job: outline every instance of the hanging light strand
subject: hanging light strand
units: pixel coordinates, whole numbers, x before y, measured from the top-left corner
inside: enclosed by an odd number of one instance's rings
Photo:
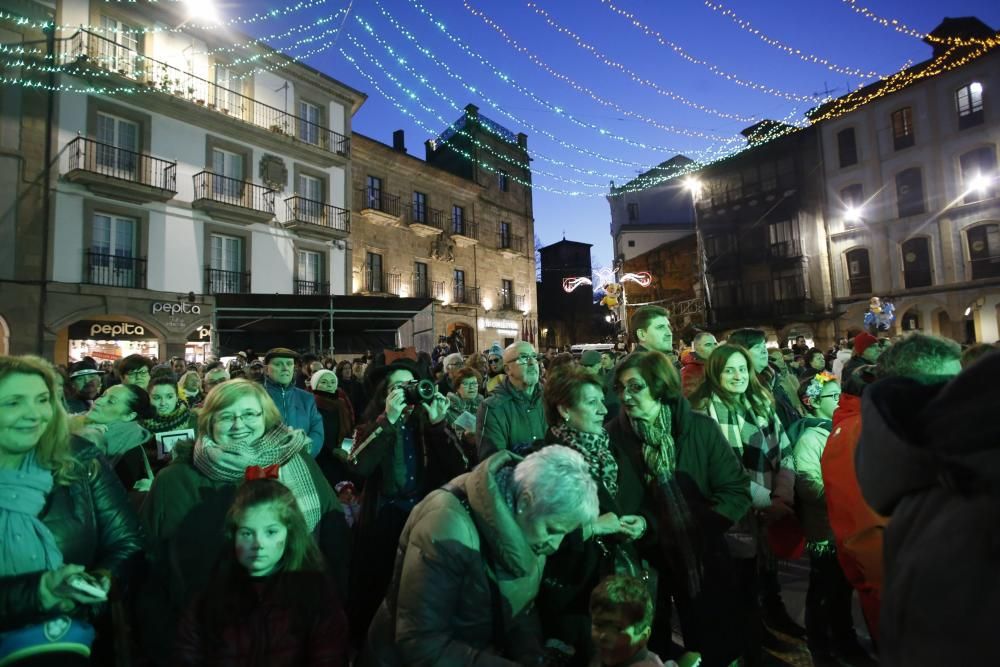
[[[730,19],[742,29],[748,32],[767,44],[791,56],[796,57],[805,62],[821,65],[832,71],[845,75],[858,77],[866,81],[883,77],[876,71],[865,71],[835,64],[826,59],[802,51],[767,35],[752,25],[750,21],[741,18],[733,11],[711,0],[704,0],[704,5],[714,11]]]
[[[478,96],[498,112],[513,121],[516,125],[528,129],[534,134],[539,134],[565,148],[586,156],[621,166],[646,170],[655,166],[621,159],[568,142],[557,135],[509,111],[495,99],[486,94],[480,89],[468,83],[452,68],[438,58],[435,54],[415,40],[412,34],[407,31],[404,36],[414,42],[414,47],[451,78],[456,81],[471,93]],[[362,27],[366,35],[378,43],[397,62],[402,56],[393,46],[379,36],[379,31],[359,15],[355,13],[355,19]],[[663,153],[689,153],[684,149],[671,147],[636,145],[635,147]],[[427,77],[407,65],[403,64],[419,82],[429,85]],[[585,170],[581,172],[593,175],[602,175],[609,178],[618,178],[612,174],[600,174],[593,170]],[[548,158],[555,164],[563,164],[552,158]]]
[[[665,38],[661,33],[641,21],[633,14],[622,9],[609,0],[597,0],[613,12],[621,16],[634,27],[646,35],[656,40],[661,46],[669,48],[680,57],[691,63],[705,68],[715,75],[737,85],[755,90],[759,92],[793,101],[814,101],[815,97],[790,92],[742,78],[724,70],[712,63],[694,56],[689,53],[678,44]]]
[[[463,0],[463,6],[469,13],[478,18],[495,31],[513,49],[526,57],[534,64],[554,78],[568,85],[578,92],[588,96],[604,106],[613,106],[613,103],[600,96],[592,90],[550,66],[537,55],[512,37],[495,21],[484,12],[471,5],[468,0]],[[706,114],[725,119],[748,123],[755,121],[757,117],[724,112],[718,109],[704,105],[689,99],[671,90],[665,89],[648,79],[642,77],[613,61],[607,60],[605,63],[624,72],[634,81],[650,88],[660,95]]]
[[[416,0],[408,0],[411,6],[431,22],[445,37],[473,59],[477,60],[502,80],[510,84],[534,101],[561,117],[566,118],[578,126],[593,129],[602,135],[628,143],[627,139],[609,129],[586,122],[568,113],[560,106],[547,102],[524,87],[516,84],[512,77],[497,68],[477,50],[470,47],[457,37],[448,31],[444,23],[439,20]],[[712,141],[727,141],[726,137],[666,124],[660,122],[650,117],[637,113],[613,103],[608,103],[618,114],[635,119],[663,131],[690,137],[706,139]],[[391,16],[377,0],[373,1],[387,19]],[[635,147],[651,148],[640,142],[634,142]],[[393,23],[398,26],[398,22],[390,18]]]
[[[858,4],[856,0],[840,0],[845,4],[849,5],[853,11],[869,19],[875,23],[912,37],[937,43],[961,46],[977,45],[994,46],[1000,42],[996,35],[990,38],[954,37],[939,37],[914,29],[895,19],[882,17],[865,7]]]

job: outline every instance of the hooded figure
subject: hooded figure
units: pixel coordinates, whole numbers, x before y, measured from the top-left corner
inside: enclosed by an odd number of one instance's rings
[[[935,665],[1000,664],[1000,647],[995,638],[996,619],[1000,617],[1000,468],[1000,423],[994,417],[1000,400],[1000,384],[994,381],[1000,371],[1000,354],[994,353],[980,360],[949,383],[925,384],[906,378],[889,378],[875,383],[863,394],[863,424],[856,462],[861,491],[874,510],[892,518],[885,532],[885,576],[881,620],[881,665],[916,667]]]

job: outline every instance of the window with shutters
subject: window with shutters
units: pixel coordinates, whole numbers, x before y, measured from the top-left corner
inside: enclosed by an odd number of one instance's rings
[[[904,282],[906,288],[926,287],[932,285],[932,271],[929,241],[927,237],[917,237],[905,241],[901,246],[903,262]]]
[[[984,120],[983,87],[980,82],[972,82],[955,91],[955,99],[959,130],[983,124]]]
[[[905,107],[892,113],[891,117],[894,149],[900,150],[914,145],[915,141],[912,113],[912,107]]]
[[[925,206],[922,185],[922,176],[920,168],[914,167],[898,173],[895,178],[896,186],[898,217],[902,218],[925,213]]]
[[[837,133],[837,142],[838,148],[839,166],[843,168],[857,164],[858,158],[855,132],[854,128],[847,128]]]

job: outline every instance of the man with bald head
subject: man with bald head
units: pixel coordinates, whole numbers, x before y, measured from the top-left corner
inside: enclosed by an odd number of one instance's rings
[[[718,344],[715,336],[709,332],[698,332],[692,341],[693,349],[685,353],[681,359],[682,368],[681,369],[682,387],[685,397],[689,396],[702,382],[704,375],[704,366],[712,352]]]
[[[477,415],[478,448],[480,461],[499,450],[507,449],[520,453],[526,452],[536,440],[544,439],[547,427],[542,402],[542,391],[539,385],[540,374],[539,357],[533,345],[524,341],[517,341],[503,351],[503,365],[506,378],[482,404]]]

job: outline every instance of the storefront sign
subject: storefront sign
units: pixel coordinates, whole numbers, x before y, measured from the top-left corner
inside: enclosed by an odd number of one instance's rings
[[[211,337],[211,325],[204,325],[189,334],[187,338],[188,342],[203,342],[208,341]]]
[[[519,328],[520,324],[517,322],[512,320],[504,319],[480,318],[479,321],[479,328],[482,329],[512,330],[516,332]]]
[[[129,322],[85,321],[80,321],[68,327],[69,339],[79,340],[83,339],[106,340],[145,340],[156,337],[147,334],[143,325]]]
[[[188,303],[153,302],[151,308],[153,314],[160,314],[160,313],[173,315],[184,314],[188,314],[201,315],[201,305]]]

